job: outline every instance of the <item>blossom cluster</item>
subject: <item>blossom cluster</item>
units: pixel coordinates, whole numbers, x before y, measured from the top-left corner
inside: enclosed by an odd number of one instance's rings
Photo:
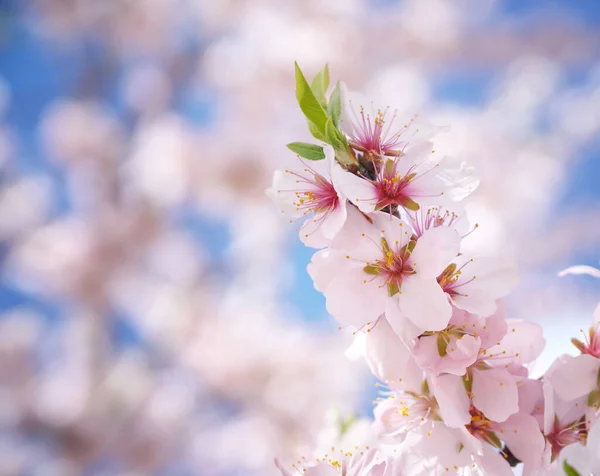
[[[334,446],[324,455],[313,455],[288,466],[276,460],[282,475],[395,475],[459,474],[512,475],[512,466],[522,463],[524,475],[588,475],[600,470],[600,423],[596,423],[600,401],[600,320],[598,315],[586,341],[573,340],[582,355],[576,358],[559,357],[541,379],[529,376],[529,365],[540,355],[545,343],[540,325],[510,318],[502,299],[510,293],[517,281],[516,267],[502,257],[473,255],[463,246],[463,239],[477,230],[478,224],[470,224],[462,202],[479,186],[471,167],[459,160],[437,156],[433,140],[444,130],[423,123],[418,116],[404,120],[388,106],[380,107],[349,91],[341,82],[331,89],[327,65],[310,84],[296,64],[296,96],[311,133],[321,144],[292,143],[287,146],[298,155],[299,167],[276,171],[267,195],[298,229],[301,242],[317,250],[307,268],[316,289],[325,295],[327,310],[343,328],[351,327],[366,362],[384,389],[375,403],[371,445],[344,447]]]

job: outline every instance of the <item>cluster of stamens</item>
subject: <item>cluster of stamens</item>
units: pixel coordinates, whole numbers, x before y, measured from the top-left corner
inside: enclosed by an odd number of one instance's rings
[[[584,339],[584,343],[577,339],[572,339],[572,343],[580,350],[582,354],[587,354],[600,359],[600,322],[593,327],[590,327],[587,336],[583,329],[579,330],[583,335]]]
[[[358,115],[353,107],[350,108],[355,120],[351,127],[352,131],[349,135],[349,144],[355,149],[370,155],[377,154],[396,156],[401,155],[401,150],[406,143],[401,139],[405,132],[416,118],[416,115],[406,124],[397,129],[393,130],[392,127],[397,116],[397,111],[393,112],[391,118],[388,123],[390,108],[388,105],[384,110],[379,109],[372,114],[366,112],[364,107],[361,104]],[[352,100],[350,104],[352,107]]]
[[[363,268],[364,272],[375,277],[383,277],[385,284],[388,288],[390,297],[401,292],[401,287],[403,278],[408,275],[414,274],[415,272],[409,263],[409,257],[417,242],[412,241],[398,249],[392,249],[384,236],[381,240],[381,246],[383,257],[373,262],[367,262],[365,267]],[[395,245],[400,244],[396,240]],[[369,282],[365,278],[364,283]]]
[[[457,289],[473,281],[476,277],[474,274],[470,279],[464,280],[460,280],[463,275],[463,270],[469,263],[474,262],[472,258],[459,268],[455,263],[451,263],[442,273],[438,278],[438,282],[442,288],[451,298],[457,295],[468,297],[468,294],[463,294]]]

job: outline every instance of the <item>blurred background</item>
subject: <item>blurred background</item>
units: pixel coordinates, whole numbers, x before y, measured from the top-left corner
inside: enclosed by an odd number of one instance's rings
[[[272,456],[288,457],[313,442],[320,429],[335,424],[335,414],[369,415],[375,386],[363,363],[345,359],[352,338],[337,328],[305,271],[311,254],[263,195],[274,169],[294,163],[285,143],[310,139],[294,96],[293,60],[297,60],[310,77],[328,61],[333,77],[410,117],[415,113],[451,130],[437,141],[436,150],[463,158],[476,167],[482,183],[467,205],[478,231],[469,237],[469,246],[479,252],[517,259],[522,280],[509,301],[511,316],[543,323],[549,345],[535,369],[539,375],[560,352],[571,352],[569,338],[588,325],[600,294],[600,280],[582,276],[557,277],[558,271],[572,264],[600,264],[600,3],[592,0],[66,0],[0,0],[0,433],[0,476],[143,475],[273,475]]]

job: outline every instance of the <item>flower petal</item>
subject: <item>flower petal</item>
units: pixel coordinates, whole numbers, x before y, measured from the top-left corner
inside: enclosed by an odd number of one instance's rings
[[[540,429],[537,421],[533,416],[523,413],[517,413],[504,422],[498,425],[499,429],[497,433],[498,437],[505,442],[507,446],[515,457],[526,464],[532,464],[540,460],[544,451],[545,441]]]
[[[473,369],[473,384],[472,389],[474,406],[484,413],[485,416],[491,420],[498,422],[504,422],[512,415],[519,411],[518,400],[518,389],[514,378],[509,372],[504,369],[493,368],[485,370]]]
[[[406,379],[407,363],[411,358],[411,354],[408,348],[393,331],[386,319],[381,318],[376,325],[372,328],[371,332],[365,333],[366,338],[365,353],[365,359],[369,367],[375,376],[380,380],[384,382],[397,382]]]
[[[398,294],[389,298],[386,307],[385,315],[389,324],[395,333],[401,340],[407,344],[409,344],[424,331],[410,321],[406,317],[401,311],[398,297]]]
[[[422,279],[415,275],[407,277],[403,281],[400,295],[399,296],[400,308],[403,314],[417,326],[424,330],[433,331],[442,330],[446,328],[452,313],[452,309],[444,293],[435,278],[429,279]]]
[[[434,379],[433,384],[433,390],[437,403],[438,401],[440,415],[447,426],[453,428],[459,428],[469,423],[471,419],[469,410],[470,402],[461,378],[453,375],[443,375]]]
[[[600,360],[590,355],[584,354],[568,360],[555,368],[551,376],[551,382],[557,394],[564,400],[570,401],[587,394],[597,387],[597,383],[598,373],[600,369]]]
[[[507,333],[499,344],[488,349],[488,355],[503,355],[512,362],[522,365],[534,361],[540,354],[545,346],[545,340],[543,336],[543,329],[537,324],[525,321],[512,319],[506,320],[508,327]]]
[[[423,234],[418,240],[410,257],[411,262],[418,275],[423,278],[437,278],[448,265],[456,256],[460,248],[460,236],[454,228],[440,226],[426,231]]]
[[[377,191],[374,185],[365,179],[345,170],[338,166],[332,169],[332,178],[335,189],[341,193],[364,213],[370,213],[374,211],[377,203]]]
[[[328,249],[324,249],[314,253],[307,267],[308,273],[312,279],[315,289],[323,293],[338,273],[340,268],[346,266],[347,259],[342,253],[336,250]]]
[[[374,321],[384,312],[387,299],[387,289],[384,285],[380,286],[377,281],[365,281],[367,276],[361,267],[348,266],[344,268],[338,268],[338,272],[325,291],[327,311],[341,323],[359,327],[370,321]]]

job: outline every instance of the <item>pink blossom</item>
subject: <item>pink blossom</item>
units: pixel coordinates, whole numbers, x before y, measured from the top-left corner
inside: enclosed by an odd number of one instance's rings
[[[330,453],[311,461],[307,460],[300,460],[296,463],[292,464],[290,470],[285,469],[279,461],[275,459],[275,465],[281,472],[282,476],[292,476],[296,475],[317,476],[386,476],[387,458],[380,450],[367,447],[363,448],[352,447],[351,450],[339,449],[332,447]]]
[[[325,159],[317,161],[308,161],[300,159],[304,165],[304,169],[293,169],[277,170],[274,174],[272,187],[265,192],[273,200],[283,213],[291,216],[290,223],[297,219],[307,218],[300,230],[300,239],[308,246],[319,248],[328,245],[335,236],[339,233],[347,218],[347,201],[334,184],[335,168],[342,172],[340,165],[334,160],[334,152],[331,146],[324,146]]]
[[[460,255],[445,269],[438,278],[438,282],[447,294],[453,305],[468,312],[485,317],[495,313],[497,300],[507,295],[515,285],[517,280],[516,268],[512,263],[493,258],[483,257],[469,257],[465,255]]]
[[[440,330],[445,328],[451,316],[451,308],[436,278],[458,252],[460,239],[456,231],[445,226],[430,230],[417,240],[413,239],[410,228],[405,222],[391,215],[381,213],[372,215],[372,225],[363,219],[361,238],[357,247],[349,252],[330,248],[325,261],[323,253],[317,255],[309,267],[309,272],[325,295],[327,309],[339,322],[359,328],[374,322],[384,313],[396,333],[401,335],[409,325],[418,330],[411,337],[418,335],[420,330]],[[327,262],[335,263],[338,267],[334,272],[327,266]]]
[[[426,230],[440,226],[445,226],[454,228],[463,238],[471,233],[474,229],[478,228],[478,224],[475,224],[473,228],[469,229],[469,223],[463,205],[459,202],[451,202],[441,206],[434,206],[422,207],[415,211],[411,210],[405,210],[406,219],[412,226],[414,233],[417,237],[421,236]]]
[[[361,211],[368,213],[388,207],[400,206],[408,210],[417,210],[422,206],[433,205],[451,201],[454,195],[461,196],[466,195],[453,189],[458,188],[474,189],[473,185],[461,185],[469,182],[468,172],[454,170],[450,160],[437,158],[431,142],[419,142],[406,147],[400,157],[386,158],[370,157],[369,171],[359,175],[347,174],[341,177],[338,185],[342,191]]]
[[[413,350],[416,362],[425,370],[432,375],[438,375],[444,373],[448,373],[461,376],[465,374],[467,368],[475,363],[481,350],[490,348],[503,338],[507,329],[504,306],[501,305],[491,317],[483,318],[458,309],[454,309],[453,315],[447,328],[440,332],[421,336],[415,343]],[[443,355],[440,355],[440,345],[444,348]]]
[[[553,386],[562,399],[569,401],[573,400],[588,394],[599,387],[600,375],[600,359],[592,353],[595,348],[582,345],[584,350],[589,350],[576,357],[571,357],[566,355],[556,362],[556,367],[548,378],[550,378]]]
[[[590,429],[584,447],[581,442],[567,446],[562,452],[560,456],[560,463],[565,461],[577,470],[580,475],[596,474],[600,473],[600,422],[596,422]],[[562,468],[562,464],[559,464],[559,468]]]
[[[348,137],[349,144],[358,151],[371,155],[400,155],[402,150],[418,129],[411,127],[416,117],[407,122],[397,121],[397,110],[392,111],[389,106],[381,108],[376,106],[361,95],[353,92],[349,92],[344,82],[340,83],[342,99],[342,117],[340,123],[342,129]],[[428,137],[427,131],[424,137]]]

